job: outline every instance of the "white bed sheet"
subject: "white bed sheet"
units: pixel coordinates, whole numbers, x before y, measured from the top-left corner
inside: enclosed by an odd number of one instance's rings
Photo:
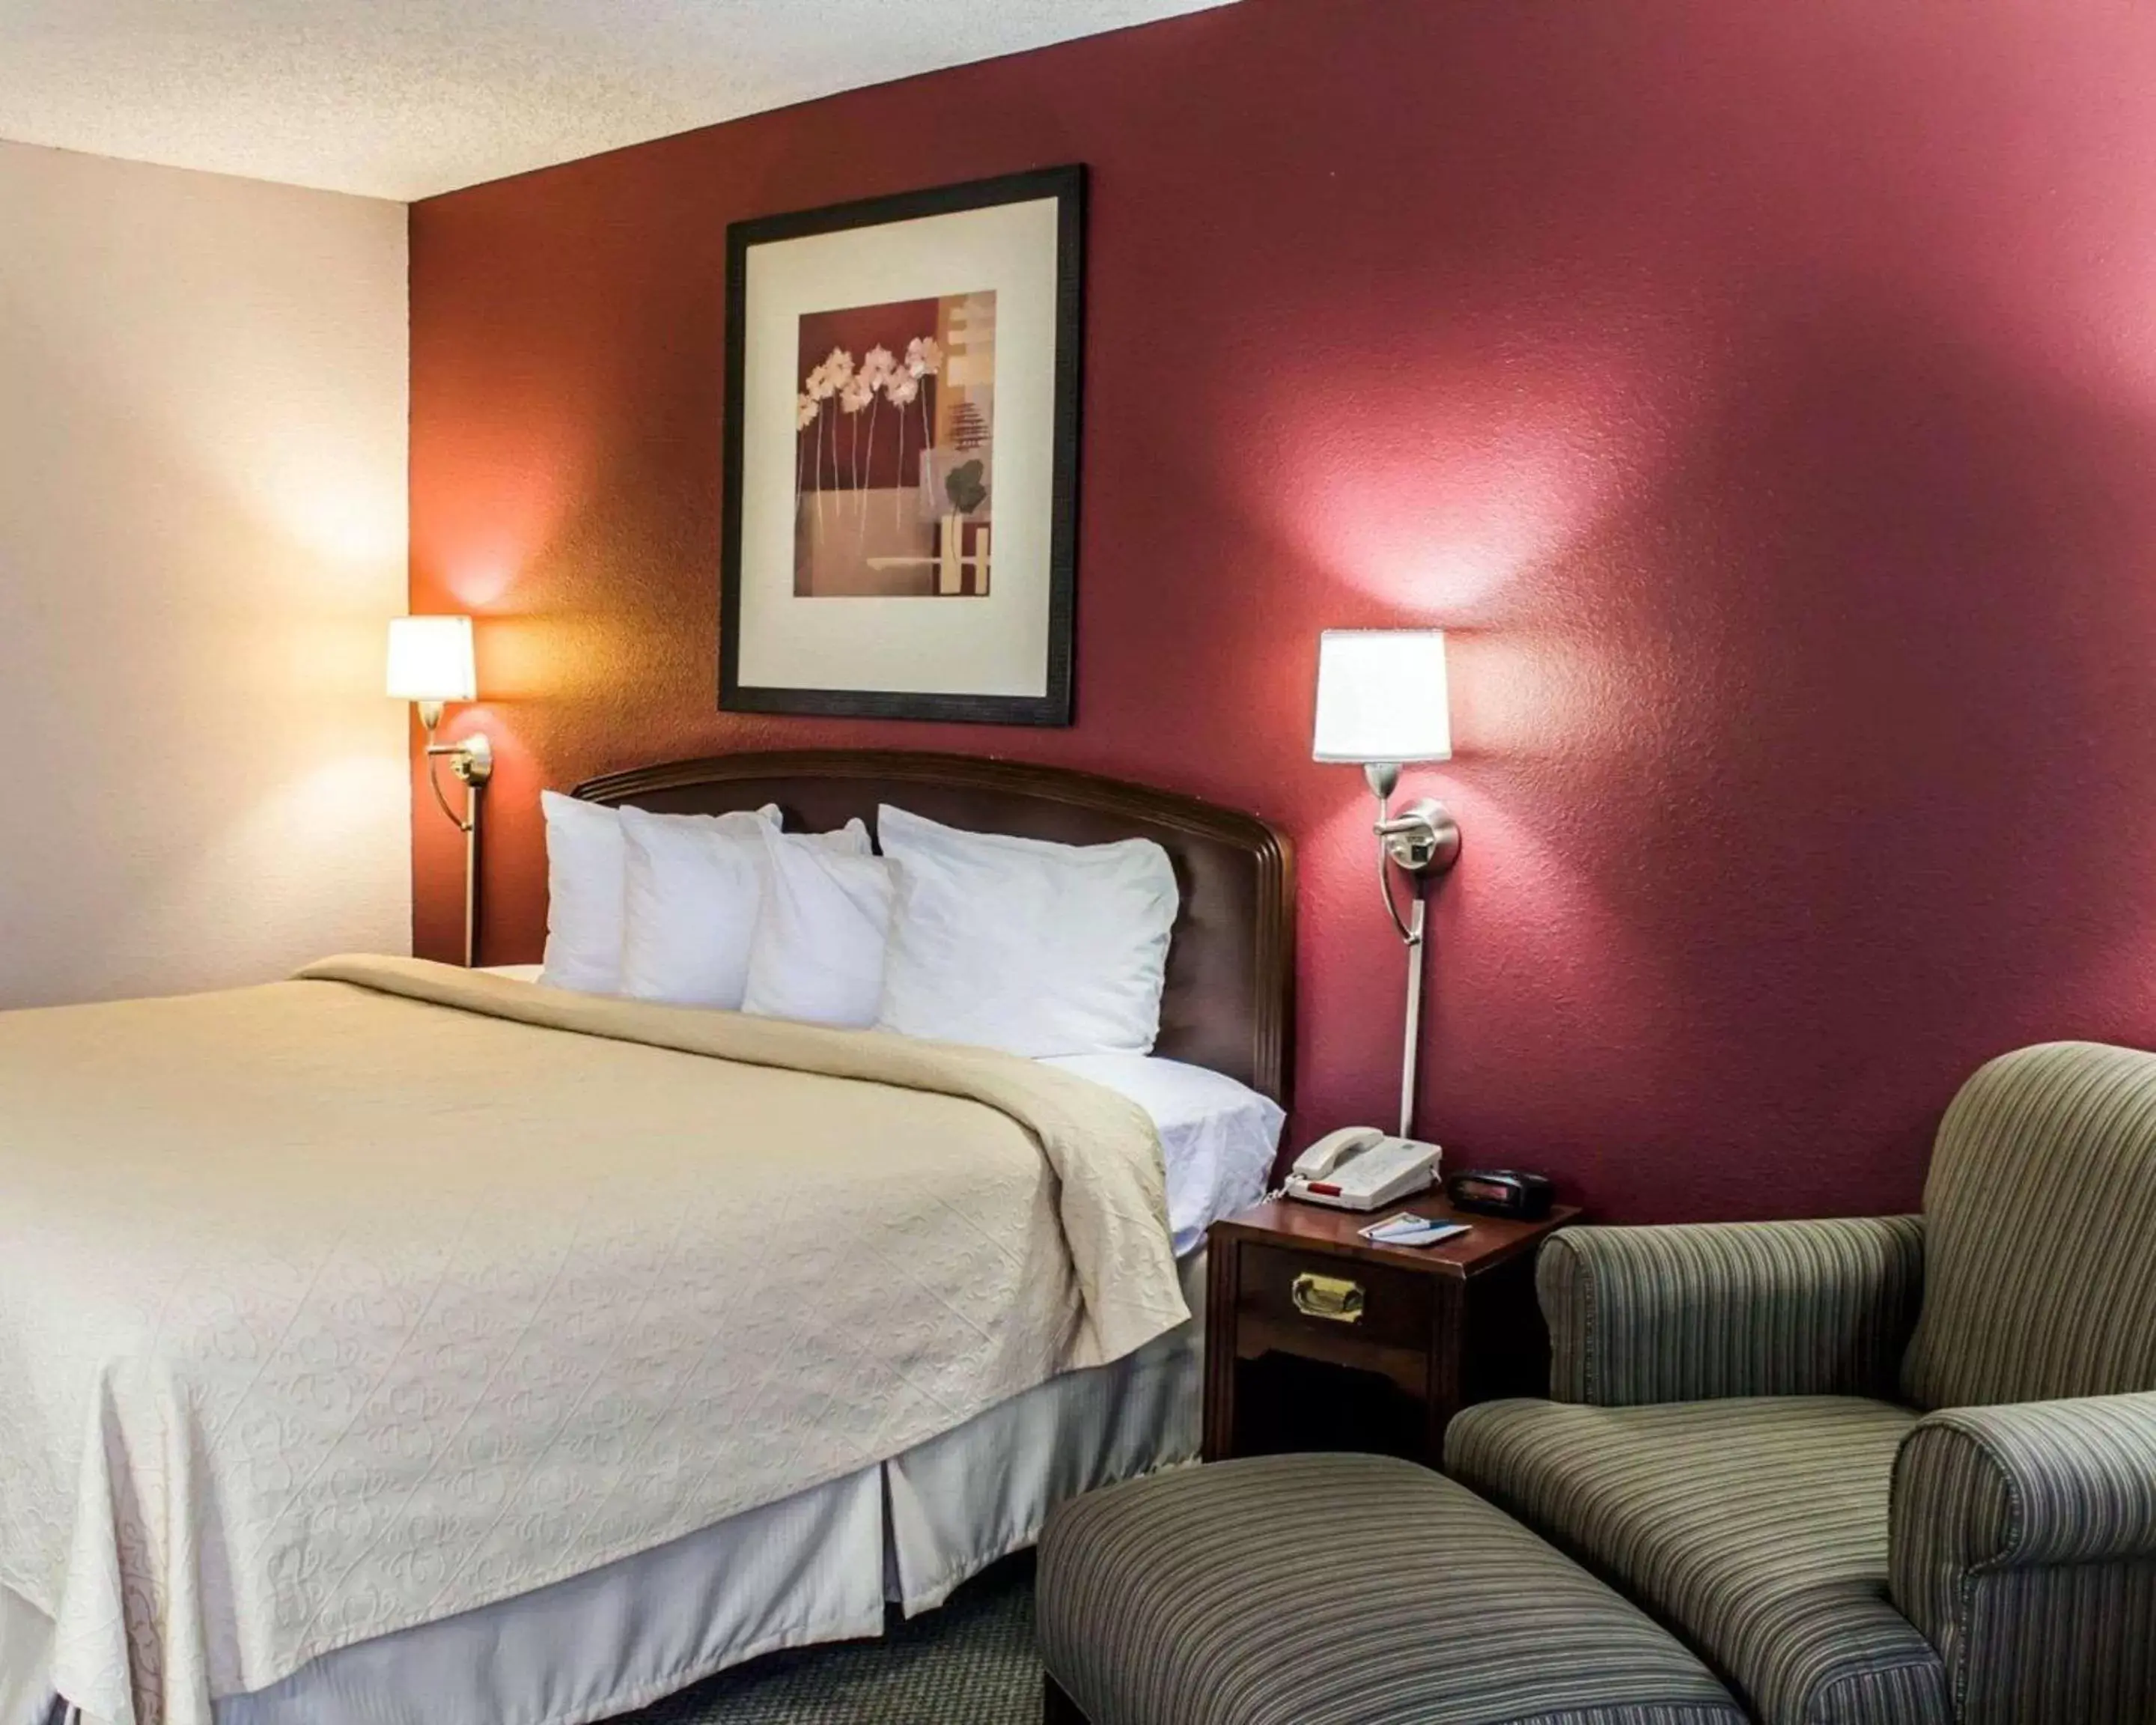
[[[1053,1379],[890,1461],[742,1515],[685,1538],[521,1597],[325,1655],[274,1688],[218,1702],[218,1725],[579,1725],[616,1717],[762,1652],[879,1634],[887,1599],[911,1614],[932,1608],[991,1562],[1032,1543],[1054,1505],[1086,1491],[1197,1459],[1200,1445],[1204,1258],[1199,1252],[1179,1266],[1193,1319],[1122,1361]],[[0,1587],[0,1725],[45,1725],[51,1620]]]
[[[1271,1099],[1221,1073],[1160,1056],[1089,1055],[1048,1058],[1042,1062],[1112,1089],[1137,1102],[1152,1117],[1160,1136],[1166,1167],[1168,1202],[1175,1253],[1179,1259],[1199,1248],[1211,1222],[1255,1204],[1266,1189],[1285,1120],[1284,1111]]]

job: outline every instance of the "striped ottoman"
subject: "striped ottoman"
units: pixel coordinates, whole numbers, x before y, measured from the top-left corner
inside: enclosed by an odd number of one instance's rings
[[[1168,1473],[1093,1493],[1064,1507],[1040,1540],[1037,1613],[1048,1685],[1048,1725],[1748,1725],[1748,1717],[1699,1661],[1639,1610],[1527,1530],[1456,1484],[1413,1464],[1378,1456],[1319,1454],[1255,1459]]]

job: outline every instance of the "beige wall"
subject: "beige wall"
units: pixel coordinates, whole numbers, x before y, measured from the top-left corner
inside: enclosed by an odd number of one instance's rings
[[[0,143],[0,1006],[99,998],[267,979],[331,949],[409,950],[406,712],[382,694],[384,621],[404,608],[407,398],[406,213],[401,205]]]

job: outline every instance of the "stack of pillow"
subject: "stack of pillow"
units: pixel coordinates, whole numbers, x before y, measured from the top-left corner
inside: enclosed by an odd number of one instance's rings
[[[1081,847],[952,829],[887,804],[878,809],[879,855],[860,820],[832,834],[787,834],[776,808],[716,816],[654,814],[545,793],[551,909],[542,980],[552,986],[993,1047],[1029,1056],[1149,1053],[1154,1045],[1178,893],[1167,852],[1147,839]]]

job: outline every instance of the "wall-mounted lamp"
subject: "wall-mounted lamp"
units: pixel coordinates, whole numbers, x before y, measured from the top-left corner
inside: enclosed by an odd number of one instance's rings
[[[1389,914],[1407,950],[1409,965],[1399,1136],[1411,1138],[1419,1041],[1425,906],[1420,888],[1421,877],[1449,870],[1458,857],[1461,841],[1459,827],[1440,803],[1419,798],[1394,814],[1389,807],[1403,763],[1448,759],[1452,755],[1444,634],[1437,630],[1327,631],[1321,634],[1313,756],[1318,762],[1358,763],[1377,798],[1379,883]],[[1398,907],[1390,871],[1395,867],[1411,875],[1411,914],[1404,918]]]
[[[466,842],[464,958],[468,968],[476,962],[478,855],[482,792],[494,769],[489,737],[478,732],[451,744],[435,740],[445,703],[475,700],[476,685],[471,619],[463,616],[414,616],[393,619],[389,624],[388,693],[393,698],[413,701],[425,732],[429,785],[444,814],[464,834]],[[439,781],[438,763],[444,757],[465,788],[465,809],[461,816],[452,808]]]

